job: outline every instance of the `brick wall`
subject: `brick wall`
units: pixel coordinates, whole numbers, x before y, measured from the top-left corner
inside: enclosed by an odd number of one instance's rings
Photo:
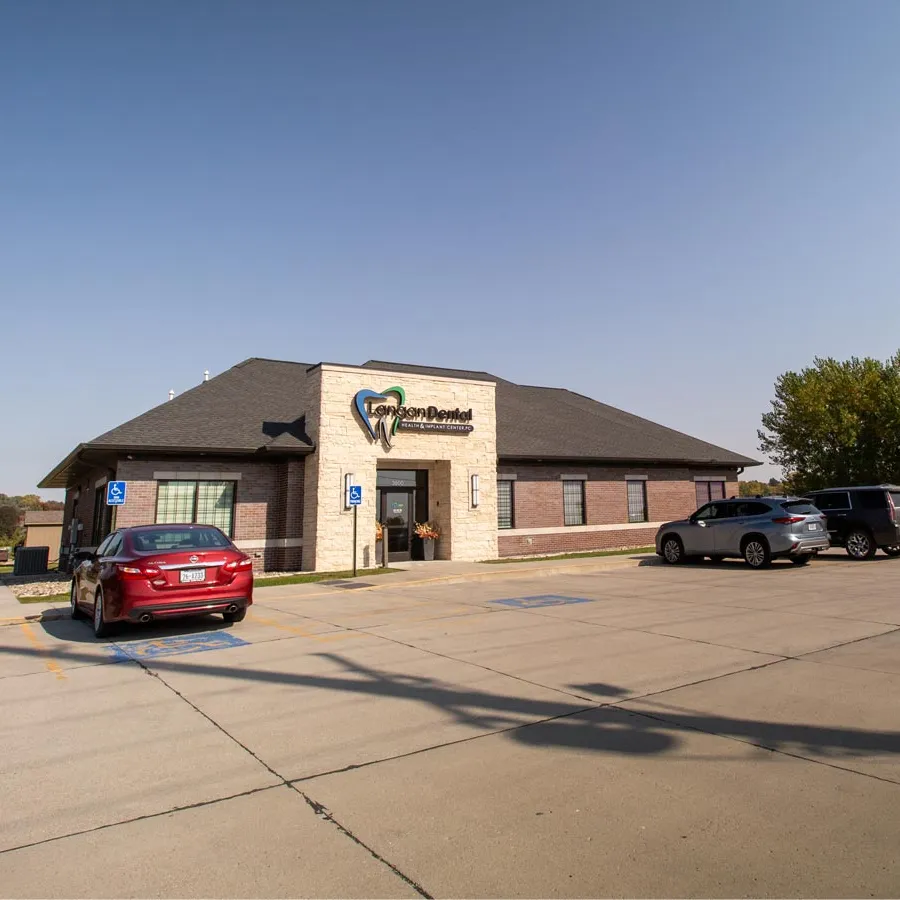
[[[196,459],[119,460],[117,478],[128,482],[127,503],[117,510],[116,525],[122,527],[154,523],[156,517],[157,483],[154,474],[173,473],[183,475],[196,473],[200,479],[214,480],[237,474],[241,477],[236,480],[234,526],[232,537],[244,551],[254,559],[254,569],[261,570],[300,569],[301,546],[284,547],[283,543],[287,540],[295,542],[302,537],[303,479],[303,460],[252,462],[244,460],[226,460],[218,462]]]
[[[62,543],[62,547],[68,547],[72,517],[76,516],[83,528],[78,533],[75,547],[92,547],[97,545],[102,537],[93,533],[96,487],[98,481],[109,476],[109,469],[99,468],[88,473],[75,485],[66,490]]]
[[[563,465],[516,465],[500,464],[498,474],[512,474],[516,476],[513,489],[514,529],[498,531],[499,555],[504,556],[572,552],[589,550],[639,547],[652,545],[656,524],[641,527],[628,521],[627,489],[626,483],[629,478],[645,479],[648,523],[657,523],[685,517],[697,509],[695,475],[721,475],[726,484],[726,496],[736,495],[739,489],[735,470],[717,472],[685,468],[628,467]],[[563,475],[584,476],[585,527],[565,526],[564,520],[562,479]],[[557,529],[555,533],[520,533],[534,529]]]

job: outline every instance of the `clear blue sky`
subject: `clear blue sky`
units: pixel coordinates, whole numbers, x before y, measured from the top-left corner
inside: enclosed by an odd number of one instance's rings
[[[887,357],[900,346],[900,227],[900,4],[891,2],[604,2],[600,0],[409,0],[57,2],[0,3],[0,286],[6,398],[0,428],[0,492],[25,492],[73,447],[185,389],[249,356],[357,362],[373,357],[487,370],[516,381],[568,387],[752,456],[776,375],[821,355]]]

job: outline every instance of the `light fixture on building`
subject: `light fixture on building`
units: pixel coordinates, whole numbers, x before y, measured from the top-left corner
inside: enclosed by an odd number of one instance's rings
[[[350,496],[350,492],[351,486],[355,484],[355,477],[351,472],[344,475],[344,509],[351,509]]]
[[[471,504],[474,509],[479,506],[479,477],[476,473],[471,476]]]

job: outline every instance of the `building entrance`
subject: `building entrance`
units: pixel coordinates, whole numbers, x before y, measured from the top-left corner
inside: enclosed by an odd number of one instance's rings
[[[400,562],[424,558],[422,543],[415,535],[415,523],[428,520],[428,470],[378,470],[376,488],[376,507],[378,518],[385,530],[389,562]]]

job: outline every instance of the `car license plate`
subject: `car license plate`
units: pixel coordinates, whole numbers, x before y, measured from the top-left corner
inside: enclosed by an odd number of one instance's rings
[[[205,577],[206,573],[205,569],[199,568],[201,569],[185,569],[180,571],[180,583],[193,583],[205,581]]]
[[[816,531],[819,529],[819,525],[815,523],[810,523],[807,528],[811,531]]]

